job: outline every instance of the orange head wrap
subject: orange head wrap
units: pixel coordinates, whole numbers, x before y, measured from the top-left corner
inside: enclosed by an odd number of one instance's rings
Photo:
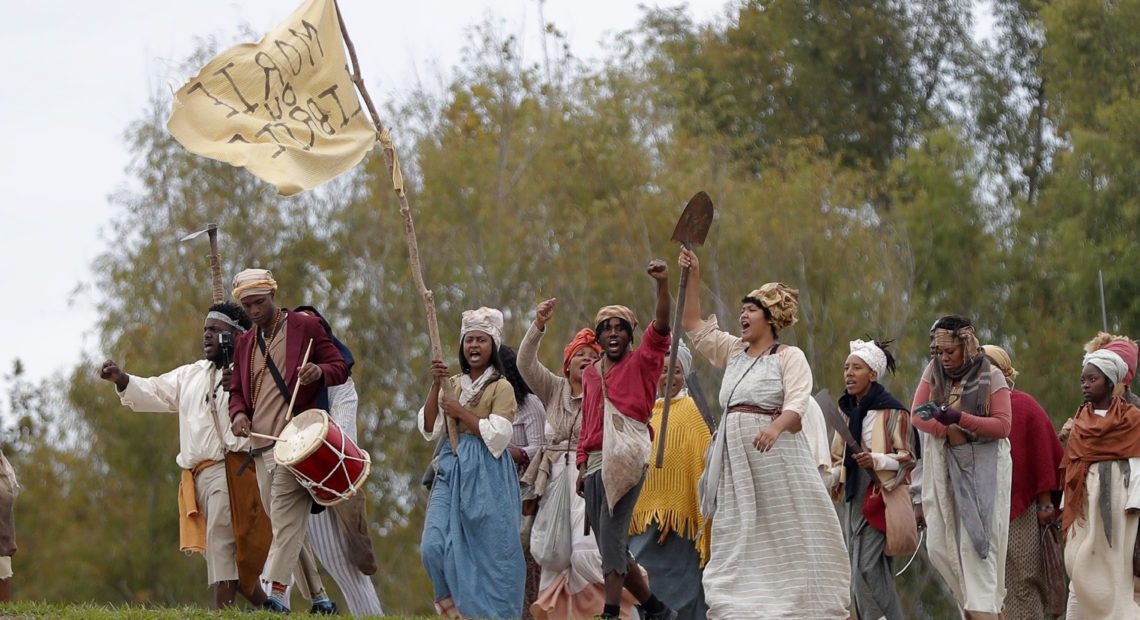
[[[575,336],[569,344],[567,344],[564,350],[564,356],[563,375],[569,377],[569,364],[574,355],[580,350],[586,348],[590,348],[600,354],[603,348],[595,342],[595,331],[589,328],[582,328]]]

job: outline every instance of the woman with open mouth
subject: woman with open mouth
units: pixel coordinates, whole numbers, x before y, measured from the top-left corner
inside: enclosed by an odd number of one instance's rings
[[[437,471],[431,493],[421,543],[421,558],[433,585],[436,611],[446,618],[518,618],[522,613],[526,569],[519,534],[521,504],[518,477],[513,459],[505,453],[514,433],[512,423],[516,410],[515,390],[504,376],[498,350],[502,340],[503,316],[498,309],[485,308],[463,311],[460,341],[460,374],[450,377],[448,365],[441,360],[432,360],[432,381],[425,406],[418,412],[418,427],[429,442],[447,434],[436,462]]]
[[[830,476],[840,484],[839,491],[845,501],[847,539],[849,547],[854,602],[858,618],[901,620],[905,619],[894,583],[894,569],[887,538],[908,539],[911,546],[902,553],[911,554],[917,546],[916,530],[909,493],[909,477],[916,464],[909,411],[879,381],[895,368],[895,360],[884,342],[856,340],[849,343],[849,355],[844,364],[845,393],[837,403],[846,417],[851,435],[859,444],[860,451],[847,445],[837,433],[832,448],[834,466]],[[902,524],[887,517],[887,500],[900,503],[907,520]]]
[[[719,401],[725,412],[712,451],[715,456],[706,465],[701,511],[712,520],[709,558],[703,577],[709,619],[748,618],[844,619],[848,617],[850,571],[839,520],[822,481],[807,438],[800,432],[802,416],[808,415],[813,381],[803,350],[779,342],[779,332],[795,323],[799,291],[773,281],[747,294],[740,303],[740,337],[720,330],[715,316],[702,321],[699,295],[687,295],[681,321],[695,349],[724,371]],[[689,269],[689,291],[701,291],[699,262],[693,251],[682,249],[679,266]]]

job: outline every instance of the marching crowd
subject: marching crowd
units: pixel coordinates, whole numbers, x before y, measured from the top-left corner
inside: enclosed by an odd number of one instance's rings
[[[679,320],[692,349],[724,372],[719,394],[719,426],[683,384],[695,361],[687,346],[678,343],[673,381],[667,381],[670,334],[666,265],[654,260],[647,269],[657,286],[654,319],[644,328],[627,306],[607,305],[564,347],[562,368],[551,371],[537,361],[538,348],[557,303],[553,298],[539,303],[518,352],[518,369],[546,410],[521,424],[501,360],[503,314],[489,307],[466,311],[460,327],[459,374],[440,359],[433,362],[430,394],[417,419],[425,439],[441,439],[422,550],[440,616],[452,618],[720,618],[904,619],[895,573],[923,547],[964,618],[1140,618],[1135,585],[1140,485],[1131,484],[1133,467],[1140,466],[1140,411],[1128,387],[1137,367],[1137,345],[1128,338],[1101,333],[1086,345],[1080,376],[1084,403],[1059,434],[1033,396],[1014,388],[1018,373],[1005,349],[980,343],[968,318],[944,315],[930,329],[930,360],[908,405],[890,393],[881,381],[896,369],[890,342],[852,340],[844,366],[845,389],[837,403],[815,401],[811,369],[802,350],[779,342],[781,331],[797,322],[798,290],[773,281],[741,298],[737,334],[702,316],[699,296],[685,297]],[[678,259],[695,290],[700,290],[699,260],[685,248]],[[540,572],[537,593],[524,587],[535,564]],[[660,440],[666,442],[662,466],[649,464]],[[838,431],[829,445],[823,417]],[[542,424],[543,437],[536,447],[533,427]],[[666,398],[671,405],[667,425],[661,418]],[[538,499],[530,510],[522,497]]]
[[[607,305],[564,346],[561,368],[547,369],[537,355],[558,301],[541,301],[517,351],[503,343],[504,314],[486,306],[462,312],[456,372],[444,359],[433,360],[427,398],[417,415],[418,429],[437,448],[425,480],[430,496],[421,542],[422,563],[433,586],[436,612],[447,618],[721,618],[904,619],[895,572],[923,548],[965,618],[1140,618],[1135,575],[1140,574],[1140,484],[1132,484],[1140,464],[1140,400],[1128,389],[1137,367],[1137,345],[1129,338],[1102,333],[1086,344],[1079,377],[1084,403],[1058,433],[1033,397],[1014,388],[1018,373],[1005,349],[980,343],[968,318],[952,315],[939,318],[930,329],[930,358],[908,406],[881,383],[896,368],[890,342],[853,340],[844,364],[844,394],[835,402],[814,399],[812,371],[802,350],[780,342],[780,332],[797,322],[798,291],[776,281],[742,297],[737,329],[722,330],[715,316],[703,318],[699,294],[685,297],[677,314],[692,351],[671,332],[668,266],[656,259],[646,268],[655,285],[654,315],[645,327],[625,305]],[[293,584],[318,615],[337,612],[321,581],[318,560],[338,583],[354,616],[383,613],[370,576],[377,570],[362,492],[327,506],[274,455],[275,444],[297,412],[318,408],[354,442],[357,398],[351,375],[353,355],[314,307],[278,308],[277,283],[266,269],[245,269],[233,279],[233,302],[216,302],[204,315],[203,359],[151,378],[131,376],[110,359],[99,370],[129,409],[179,415],[180,547],[204,554],[217,608],[231,607],[239,593],[258,608],[287,613]],[[12,469],[0,460],[0,599],[6,599],[15,544],[11,518]],[[719,425],[691,375],[695,352],[724,373],[718,397]],[[700,292],[700,265],[696,254],[683,248],[677,262]]]

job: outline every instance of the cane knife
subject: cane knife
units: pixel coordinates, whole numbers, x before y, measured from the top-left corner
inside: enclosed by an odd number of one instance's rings
[[[214,223],[209,223],[206,228],[187,235],[180,240],[186,242],[194,239],[204,233],[208,234],[211,251],[210,258],[212,281],[212,295],[213,303],[221,303],[224,299],[224,295],[222,287],[220,265],[217,240],[217,232],[218,226]]]
[[[858,453],[864,451],[848,427],[839,410],[835,403],[831,398],[827,390],[823,389],[814,396],[822,411],[827,422],[851,449],[853,453]]]

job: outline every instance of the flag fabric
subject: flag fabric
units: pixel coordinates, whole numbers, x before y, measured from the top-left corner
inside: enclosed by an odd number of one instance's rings
[[[317,186],[357,165],[376,142],[376,132],[369,121],[351,80],[345,46],[333,0],[308,0],[287,19],[255,44],[242,43],[218,55],[175,93],[173,109],[167,125],[172,136],[191,152],[247,169],[256,176],[276,186],[278,193],[289,196]]]

